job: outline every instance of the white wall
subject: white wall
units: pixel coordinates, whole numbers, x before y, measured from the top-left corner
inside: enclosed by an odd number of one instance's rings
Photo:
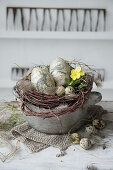
[[[11,81],[11,67],[15,67],[14,62],[21,66],[32,66],[36,64],[48,64],[55,56],[60,56],[66,59],[71,59],[75,58],[80,59],[87,64],[96,66],[98,68],[105,68],[106,73],[105,76],[105,81],[102,89],[111,89],[113,93],[113,89],[113,51],[113,0],[55,0],[29,0],[0,0],[0,88],[9,88],[14,86],[15,82]],[[39,7],[58,7],[89,8],[105,8],[107,11],[107,31],[111,33],[112,36],[111,41],[108,37],[106,40],[99,40],[97,36],[96,39],[84,39],[86,38],[80,39],[64,39],[66,40],[60,39],[35,39],[31,38],[24,39],[20,33],[21,38],[17,38],[18,36],[15,36],[11,38],[8,38],[7,35],[3,39],[2,34],[7,32],[1,32],[6,30],[6,25],[6,10],[5,12],[7,6],[28,7],[34,6]],[[14,34],[18,35],[18,31]],[[36,36],[40,34],[36,34]],[[111,96],[113,96],[112,94],[111,92]],[[104,32],[103,35],[104,37]]]
[[[113,75],[112,71],[113,65],[113,41],[105,40],[107,41],[101,40],[37,40],[11,39],[1,39],[0,42],[0,77],[2,78],[2,82],[0,82],[0,86],[2,87],[7,86],[5,87],[11,86],[8,83],[8,79],[10,83],[11,75],[11,69],[12,65],[14,68],[14,63],[16,63],[21,66],[32,66],[36,64],[49,64],[52,59],[57,56],[60,56],[66,59],[73,59],[74,57],[78,59],[79,60],[80,59],[84,62],[90,64],[88,65],[93,65],[98,68],[105,68],[106,73],[105,77],[105,81],[108,82],[112,82],[113,80]],[[113,86],[109,87],[109,83],[106,87],[113,88]]]

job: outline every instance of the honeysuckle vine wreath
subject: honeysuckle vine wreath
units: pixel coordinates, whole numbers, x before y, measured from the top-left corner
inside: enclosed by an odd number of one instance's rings
[[[58,116],[68,113],[71,111],[75,111],[77,109],[81,107],[88,98],[89,94],[90,93],[92,88],[92,84],[90,84],[90,86],[88,88],[82,89],[76,91],[74,96],[55,96],[51,95],[43,94],[37,92],[31,91],[30,90],[25,92],[26,93],[21,93],[21,95],[19,94],[19,90],[17,86],[16,91],[19,95],[19,99],[20,98],[22,102],[22,107],[21,105],[22,110],[26,115],[33,116],[39,116],[44,118]],[[31,103],[38,107],[48,109],[50,109],[50,111],[46,113],[39,113],[35,112],[28,107],[28,103]],[[68,104],[68,108],[64,109],[62,112],[56,113],[52,112],[51,109],[56,107],[60,105],[61,104]]]
[[[73,94],[69,95],[63,95],[61,96],[44,94],[37,91],[33,88],[31,83],[30,81],[25,79],[25,78],[19,81],[14,88],[15,93],[17,94],[22,103],[22,107],[21,105],[22,110],[26,115],[33,116],[37,116],[45,118],[53,117],[57,117],[70,112],[74,111],[82,106],[86,100],[87,100],[92,88],[94,77],[84,72],[81,67],[77,67],[76,69],[73,69],[72,68],[70,77],[72,78],[71,80],[65,79],[67,85],[71,86],[76,89],[75,90]],[[28,103],[32,104],[40,108],[50,109],[49,110],[49,112],[43,113],[38,113],[32,110],[28,105]],[[67,104],[68,106],[68,107],[60,112],[53,112],[52,109],[62,104]]]

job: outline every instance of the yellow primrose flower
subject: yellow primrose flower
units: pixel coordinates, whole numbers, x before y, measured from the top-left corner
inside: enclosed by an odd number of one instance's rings
[[[70,77],[74,80],[78,79],[86,73],[83,71],[82,71],[81,67],[76,67],[76,69],[72,69],[71,72],[71,73]]]
[[[77,71],[78,73],[82,71],[81,67],[76,67],[75,71],[76,69],[76,73]]]

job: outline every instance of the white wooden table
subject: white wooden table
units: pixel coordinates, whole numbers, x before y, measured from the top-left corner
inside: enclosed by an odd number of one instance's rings
[[[51,147],[48,148],[38,153],[30,153],[30,151],[21,143],[19,144],[20,148],[16,155],[11,158],[4,163],[0,162],[0,170],[83,170],[88,169],[87,167],[92,165],[96,167],[97,169],[102,170],[113,170],[113,136],[109,136],[109,137],[104,140],[106,141],[110,141],[108,142],[108,146],[107,148],[103,150],[104,149],[100,146],[87,151],[85,151],[78,145],[74,145],[70,147],[67,149],[67,153],[65,156],[61,157],[56,157],[56,154],[59,153],[59,149]],[[113,102],[103,102],[102,105],[111,112],[113,112]],[[113,113],[109,113],[109,114],[104,116],[105,119],[108,119],[113,120]],[[105,131],[108,133],[107,127]],[[12,142],[15,144],[16,140]],[[111,135],[113,135],[112,132],[111,130]]]

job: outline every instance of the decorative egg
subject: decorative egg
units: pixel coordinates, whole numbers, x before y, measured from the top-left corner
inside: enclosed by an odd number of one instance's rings
[[[96,134],[97,132],[96,128],[95,127],[90,125],[91,126],[87,126],[86,129],[85,129],[88,134]]]
[[[97,129],[101,129],[105,128],[106,123],[105,122],[104,120],[95,119],[95,121],[94,119],[92,123],[94,127],[95,126]]]
[[[76,144],[80,143],[81,137],[78,133],[75,133],[71,134],[70,138],[72,142]]]
[[[50,65],[50,72],[54,78],[55,82],[56,82],[57,86],[64,85],[65,85],[65,78],[70,78],[70,68],[71,68],[69,64],[67,63],[69,62],[65,62],[67,61],[59,57],[55,58],[57,59],[54,59]]]
[[[55,91],[53,89],[55,88],[55,84],[54,80],[52,76],[49,72],[47,67],[45,66],[37,66],[39,67],[35,67],[32,69],[31,76],[31,81],[33,85],[36,89],[37,91],[47,94],[55,94]]]
[[[84,149],[86,150],[91,148],[92,145],[90,140],[87,138],[82,138],[80,141],[80,146]]]
[[[65,94],[71,94],[75,92],[73,91],[75,91],[73,87],[69,86],[65,88]]]
[[[59,86],[56,91],[56,94],[59,96],[63,95],[65,92],[65,88],[63,86]]]

